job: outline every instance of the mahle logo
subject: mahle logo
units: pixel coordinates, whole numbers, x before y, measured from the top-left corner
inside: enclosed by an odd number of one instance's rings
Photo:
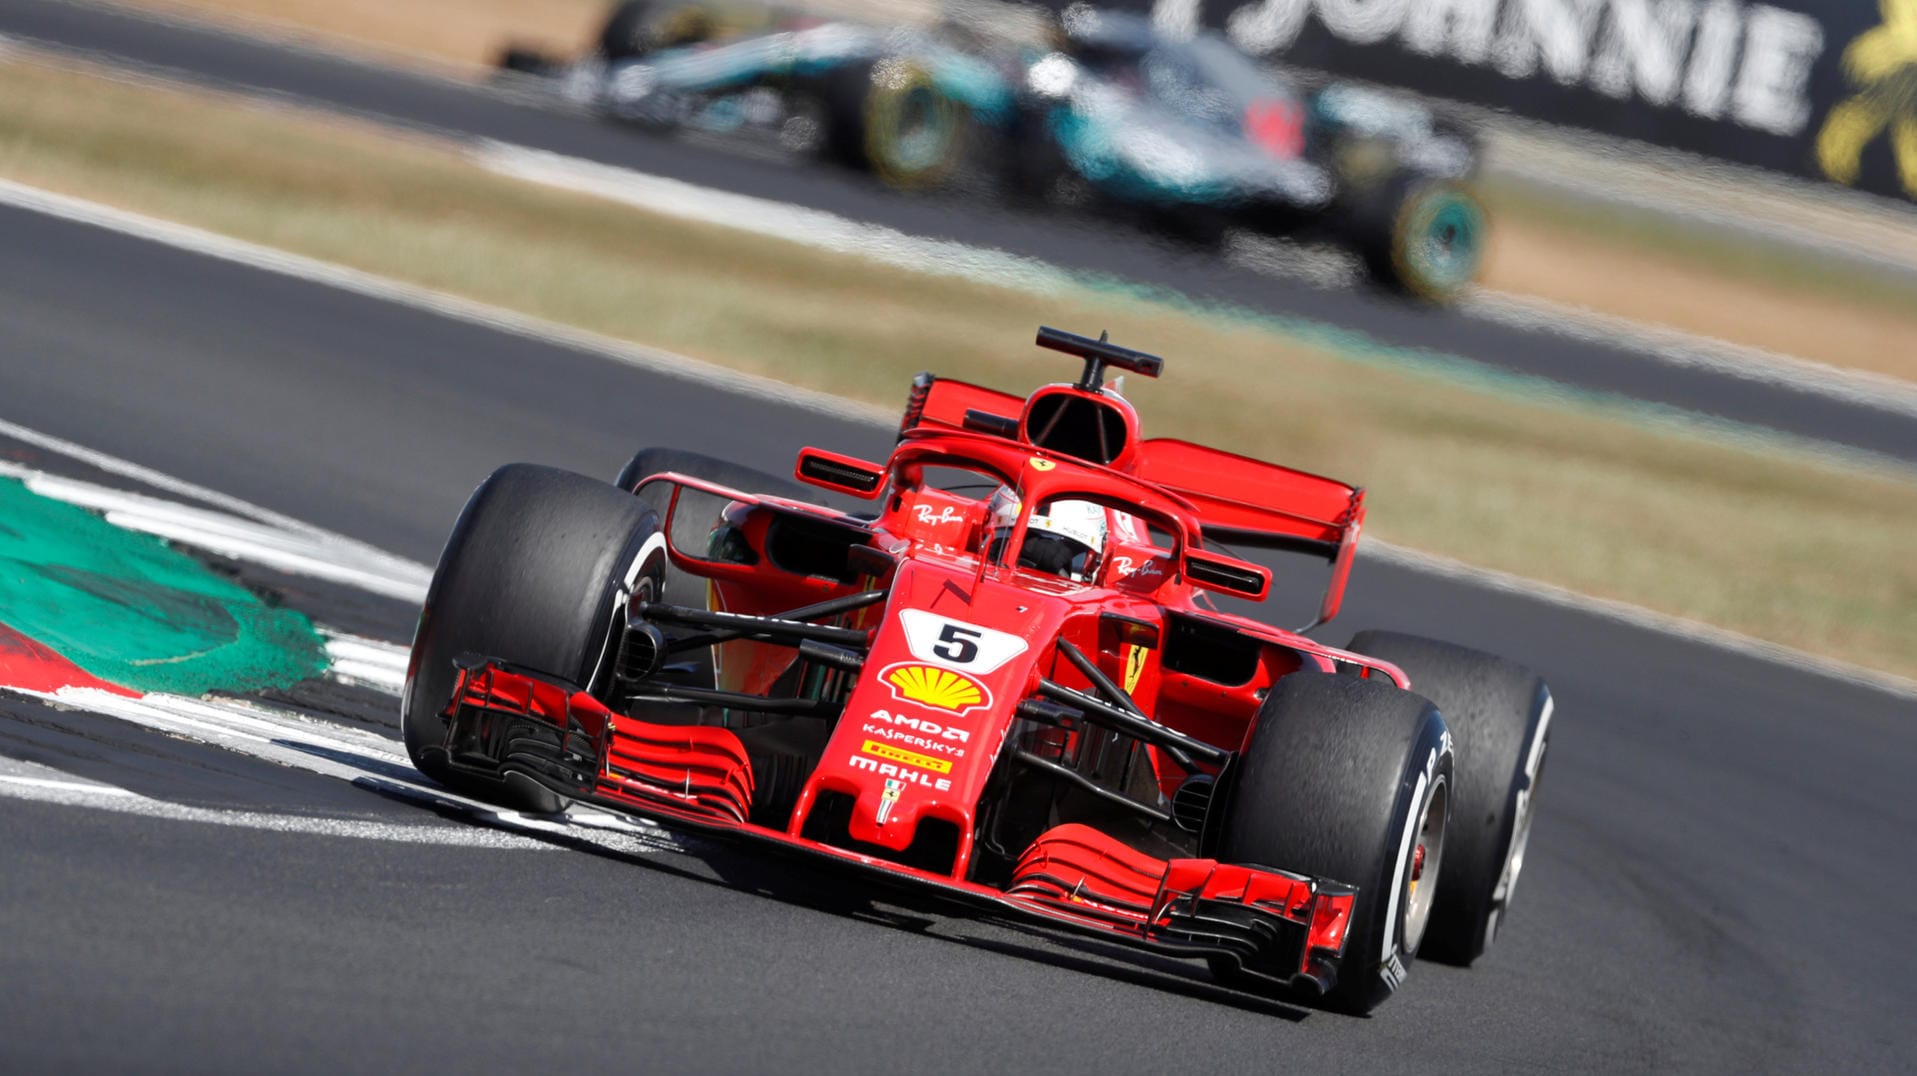
[[[1820,165],[1828,177],[1847,186],[1857,180],[1865,147],[1887,132],[1905,192],[1917,198],[1917,0],[1879,0],[1883,23],[1861,35],[1845,49],[1842,59],[1843,70],[1859,92],[1832,108],[1818,137],[1816,150]]]

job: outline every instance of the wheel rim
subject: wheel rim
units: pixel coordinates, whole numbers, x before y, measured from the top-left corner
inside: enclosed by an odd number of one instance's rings
[[[1518,799],[1518,812],[1511,850],[1500,879],[1497,896],[1500,904],[1508,903],[1513,893],[1523,866],[1533,818],[1535,814],[1535,799],[1538,786],[1541,781],[1543,758],[1541,754],[1539,769],[1528,788],[1520,793]]]
[[[955,105],[932,85],[926,74],[906,64],[885,65],[875,75],[875,86],[868,119],[869,156],[882,178],[895,185],[910,186],[934,182],[950,167],[956,128]]]
[[[649,546],[643,546],[633,564],[630,584],[614,597],[605,643],[586,683],[586,691],[597,696],[608,690],[613,667],[617,659],[623,628],[633,602],[656,601],[658,586],[652,576],[643,572]]]
[[[1427,798],[1414,838],[1415,844],[1402,882],[1405,911],[1403,921],[1403,950],[1408,953],[1415,952],[1424,934],[1437,893],[1437,876],[1441,866],[1448,818],[1448,781],[1440,778]]]
[[[1553,703],[1547,698],[1532,751],[1526,765],[1526,785],[1517,793],[1512,838],[1499,879],[1492,894],[1492,906],[1486,925],[1486,945],[1493,940],[1502,915],[1510,903],[1523,866],[1546,759],[1548,755],[1549,725]]]
[[[1400,256],[1407,283],[1430,299],[1448,299],[1475,280],[1482,260],[1484,217],[1476,202],[1460,191],[1441,188],[1414,199],[1401,222]]]

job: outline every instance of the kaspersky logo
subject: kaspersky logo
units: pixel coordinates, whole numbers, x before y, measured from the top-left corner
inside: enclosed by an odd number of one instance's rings
[[[1862,154],[1870,143],[1887,132],[1905,193],[1917,198],[1917,0],[1879,0],[1883,23],[1859,36],[1844,50],[1842,68],[1859,92],[1832,108],[1818,137],[1816,150],[1820,166],[1831,179],[1847,185],[1855,182],[1860,171]]]
[[[960,715],[990,705],[991,697],[988,689],[973,677],[957,671],[919,662],[907,662],[893,665],[884,670],[880,677],[897,699]]]

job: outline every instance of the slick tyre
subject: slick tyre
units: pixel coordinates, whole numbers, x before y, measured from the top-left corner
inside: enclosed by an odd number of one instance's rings
[[[909,191],[938,187],[962,162],[970,135],[967,108],[943,93],[923,66],[909,59],[890,57],[846,66],[825,76],[822,95],[826,125],[823,149],[828,156],[846,166],[868,170],[889,186]]]
[[[1352,639],[1348,649],[1396,664],[1409,676],[1412,690],[1436,703],[1451,731],[1457,756],[1445,869],[1438,881],[1437,900],[1423,948],[1426,958],[1467,966],[1488,949],[1507,916],[1523,866],[1548,747],[1553,701],[1545,682],[1531,670],[1493,655],[1435,640],[1384,631],[1363,631]]]
[[[513,463],[494,472],[473,493],[456,522],[439,561],[417,626],[401,708],[402,733],[409,756],[421,773],[463,792],[524,809],[557,810],[559,798],[523,778],[496,783],[451,771],[446,759],[444,713],[456,681],[455,658],[467,652],[554,677],[586,690],[602,690],[615,630],[630,600],[646,600],[659,592],[667,557],[656,514],[635,497],[603,482],[553,468]]]
[[[1386,290],[1437,305],[1452,303],[1476,280],[1483,260],[1487,226],[1484,210],[1475,197],[1457,183],[1412,172],[1396,172],[1361,197],[1352,211],[1353,240],[1369,279]]]
[[[1386,683],[1339,675],[1298,672],[1279,680],[1259,709],[1245,749],[1229,764],[1207,821],[1206,844],[1220,861],[1298,872],[1359,887],[1337,979],[1323,1003],[1342,1012],[1366,1013],[1387,999],[1403,980],[1428,926],[1433,894],[1431,884],[1444,862],[1453,759],[1444,720],[1427,700]]]
[[[655,6],[653,0],[629,0],[615,9],[602,30],[599,48],[600,57],[608,63],[643,56],[650,48],[647,30],[652,19]]]
[[[641,58],[659,49],[696,44],[713,36],[714,26],[710,12],[698,3],[673,3],[668,0],[628,0],[614,11],[600,34],[599,55],[607,63]]]

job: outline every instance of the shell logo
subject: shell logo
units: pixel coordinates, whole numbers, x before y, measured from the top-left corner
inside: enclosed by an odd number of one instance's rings
[[[902,663],[886,669],[881,677],[897,699],[959,714],[990,704],[990,692],[979,682],[966,674],[923,663]]]

